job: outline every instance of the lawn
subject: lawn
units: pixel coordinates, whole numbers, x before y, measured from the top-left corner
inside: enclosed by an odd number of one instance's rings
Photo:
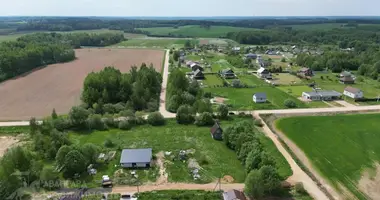
[[[284,101],[287,99],[291,99],[296,102],[297,106],[301,108],[308,107],[305,104],[296,98],[274,87],[267,86],[269,87],[245,88],[205,88],[205,91],[208,91],[214,94],[214,96],[218,96],[223,97],[229,99],[225,102],[231,105],[231,110],[247,110],[268,109],[277,109],[286,108],[284,105]],[[252,99],[252,95],[257,92],[261,92],[266,93],[269,102],[265,103],[254,103]]]
[[[269,86],[269,84],[262,80],[257,77],[258,76],[252,75],[239,75],[238,77],[241,82],[250,86]]]
[[[325,116],[296,117],[279,119],[275,125],[288,137],[297,144],[297,146],[303,150],[313,164],[320,172],[326,178],[339,190],[343,193],[337,185],[342,184],[360,199],[367,199],[357,188],[358,182],[364,170],[369,168],[373,170],[374,163],[380,161],[380,150],[379,146],[380,140],[380,128],[378,125],[380,114],[364,114],[360,115],[347,115]],[[313,128],[304,129],[306,125]]]
[[[137,127],[128,131],[124,131],[117,129],[112,129],[108,131],[95,131],[90,134],[84,134],[72,132],[69,133],[70,139],[75,143],[81,144],[92,143],[103,146],[104,141],[109,138],[117,143],[117,149],[130,148],[144,148],[149,147],[153,148],[153,153],[155,154],[161,151],[169,151],[176,155],[182,150],[195,149],[194,157],[199,163],[203,169],[200,173],[209,182],[215,180],[221,176],[228,175],[232,176],[236,182],[243,182],[245,178],[245,172],[243,167],[237,159],[235,152],[227,148],[223,142],[214,140],[210,136],[210,127],[198,127],[191,125],[186,126],[176,124],[174,120],[170,120],[166,126],[158,127],[152,127],[148,125]],[[190,176],[187,164],[177,161],[172,162],[172,159],[167,159],[165,163],[169,176],[169,180],[175,182],[194,182]],[[118,163],[112,163],[106,170],[107,174],[111,176],[117,169],[112,165]],[[229,124],[233,123],[233,121],[224,121],[220,123],[224,127]],[[97,174],[104,174],[102,170]],[[118,162],[118,156],[114,159]]]
[[[205,78],[206,79],[202,82],[209,87],[219,86],[223,86],[223,82],[221,78],[217,75],[213,74],[211,75],[207,75],[206,73]]]
[[[302,83],[302,80],[296,76],[293,75],[288,73],[273,73],[272,75],[274,82],[280,85],[285,85],[298,84]]]
[[[179,48],[183,47],[187,40],[188,39],[183,39],[163,38],[135,38],[137,39],[132,38],[132,39],[113,45],[114,46],[134,47],[138,47],[139,48],[143,47],[148,48],[173,48],[171,47]],[[197,42],[197,39],[193,41]]]
[[[234,27],[228,26],[211,26],[209,29],[200,27],[201,26],[193,25],[189,25],[187,26],[183,26],[176,28],[170,27],[166,27],[144,28],[139,28],[142,30],[147,31],[154,35],[167,35],[178,36],[197,37],[216,38],[220,37],[224,37],[230,32],[237,32],[245,30],[255,30],[257,29],[249,28]]]
[[[186,200],[190,199],[197,200],[220,200],[221,196],[221,193],[216,191],[210,191],[190,190],[166,190],[168,191],[162,190],[164,191],[159,191],[145,192],[139,193],[138,199],[141,200],[167,200],[171,199],[182,200]]]

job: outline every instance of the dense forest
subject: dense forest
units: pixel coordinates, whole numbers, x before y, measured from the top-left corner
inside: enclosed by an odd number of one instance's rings
[[[130,31],[136,28],[161,27],[175,27],[187,25],[216,26],[229,26],[240,27],[259,28],[261,29],[274,27],[290,25],[318,24],[325,23],[346,23],[351,25],[360,24],[380,24],[380,20],[375,18],[325,18],[321,17],[317,18],[293,18],[285,19],[263,18],[252,18],[220,19],[193,20],[187,19],[180,19],[182,20],[174,19],[170,20],[162,19],[137,19],[115,18],[96,18],[84,17],[80,18],[76,17],[34,17],[32,18],[23,18],[21,19],[27,23],[19,24],[17,27],[17,31],[62,31],[83,30],[98,29],[103,28],[117,30],[128,30]]]
[[[5,42],[0,43],[0,82],[24,73],[39,67],[45,66],[51,64],[71,61],[75,59],[75,53],[73,49],[82,46],[105,46],[117,43],[124,40],[124,36],[122,34],[110,33],[97,34],[77,33],[69,34],[47,33],[38,33],[34,34],[26,35],[17,39],[17,41]]]

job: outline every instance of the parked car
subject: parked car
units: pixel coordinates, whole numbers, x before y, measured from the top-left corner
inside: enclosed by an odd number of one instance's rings
[[[121,200],[137,200],[138,199],[135,195],[129,194],[122,194],[121,196]]]

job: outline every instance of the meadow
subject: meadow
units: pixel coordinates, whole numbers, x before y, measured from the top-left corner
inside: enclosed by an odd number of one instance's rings
[[[206,73],[205,78],[203,82],[206,86],[211,87],[217,86],[221,86],[223,85],[223,81],[219,76],[214,74],[210,75],[207,75]]]
[[[296,98],[274,87],[269,86],[267,87],[245,88],[205,88],[205,91],[211,92],[215,96],[223,97],[227,99],[226,103],[230,105],[232,110],[248,110],[269,109],[277,109],[286,108],[283,102],[287,99],[290,99],[296,102],[298,108],[304,108],[308,106]],[[266,93],[268,102],[266,103],[254,103],[252,99],[252,95],[257,92],[261,92]]]
[[[216,38],[221,37],[225,37],[227,33],[232,32],[236,32],[244,30],[254,30],[256,29],[248,28],[235,27],[227,26],[212,26],[208,29],[195,25],[189,25],[187,26],[182,26],[177,28],[171,27],[166,27],[144,28],[140,28],[140,30],[148,31],[150,34],[157,35],[167,35],[178,36],[197,37]]]
[[[379,146],[380,140],[378,121],[380,114],[362,114],[360,115],[315,116],[283,118],[276,121],[276,127],[280,130],[298,146],[306,154],[310,161],[324,177],[328,179],[336,189],[343,193],[339,185],[341,184],[351,192],[359,199],[368,199],[358,187],[358,183],[364,171],[375,170],[375,163],[380,162],[380,150]],[[371,180],[377,183],[379,180],[373,176]],[[378,190],[375,194],[379,195]]]

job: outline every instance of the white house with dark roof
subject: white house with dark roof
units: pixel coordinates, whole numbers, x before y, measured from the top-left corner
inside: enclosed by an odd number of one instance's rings
[[[343,93],[344,95],[354,99],[359,99],[364,97],[363,91],[357,88],[351,87],[349,86],[345,88]]]
[[[150,167],[150,165],[152,158],[152,149],[150,148],[147,148],[143,149],[123,149],[121,154],[120,161],[120,165],[125,168],[141,168]]]
[[[265,103],[267,101],[267,97],[265,93],[255,93],[253,96],[253,101],[256,103]]]
[[[268,79],[272,79],[272,76],[268,69],[261,67],[261,68],[257,70],[257,75],[261,78]]]

